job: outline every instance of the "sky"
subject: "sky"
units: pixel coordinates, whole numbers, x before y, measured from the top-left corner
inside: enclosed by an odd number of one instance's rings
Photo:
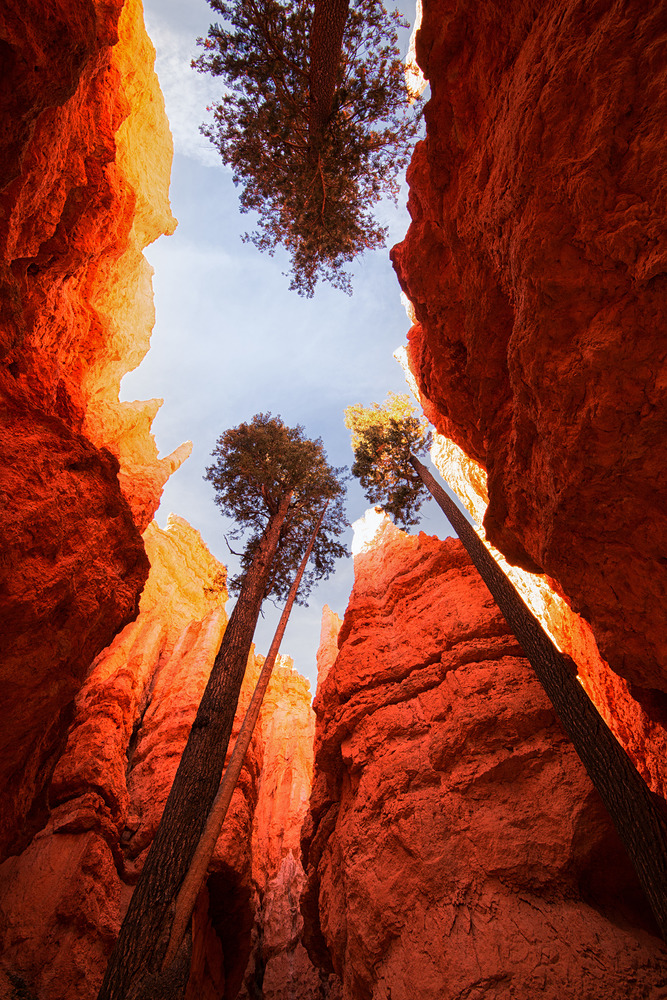
[[[389,260],[388,249],[403,238],[409,224],[404,186],[397,207],[386,201],[376,213],[389,232],[386,249],[364,255],[352,267],[354,294],[350,297],[323,284],[309,301],[288,290],[287,261],[278,251],[272,258],[239,239],[252,225],[252,217],[239,214],[237,192],[213,145],[197,131],[209,105],[220,95],[220,81],[191,71],[190,60],[198,54],[194,39],[205,34],[213,15],[205,0],[144,0],[146,25],[157,52],[156,64],[174,140],[174,159],[170,192],[172,211],[180,222],[174,236],[161,238],[144,252],[154,269],[156,320],[149,352],[139,368],[125,376],[121,388],[122,399],[165,399],[152,427],[161,456],[188,439],[193,441],[193,454],[167,483],[156,520],[163,529],[170,511],[180,515],[198,529],[210,551],[236,573],[237,561],[229,554],[224,536],[231,526],[215,506],[212,485],[202,479],[217,439],[225,430],[264,412],[280,415],[287,425],[302,424],[308,437],[321,437],[331,465],[351,465],[353,458],[342,411],[352,403],[382,402],[388,391],[408,392],[401,368],[392,355],[405,341],[410,324],[400,299],[400,289]],[[352,558],[340,560],[335,574],[312,591],[308,608],[295,607],[280,651],[293,656],[296,669],[309,678],[314,693],[322,605],[326,603],[342,617],[353,583]],[[280,613],[267,603],[255,636],[257,652],[266,654]],[[428,502],[420,529],[443,537],[452,532],[437,506]],[[362,516],[369,505],[355,481],[349,484],[347,509],[350,523]],[[349,547],[353,533],[348,527],[342,540]]]

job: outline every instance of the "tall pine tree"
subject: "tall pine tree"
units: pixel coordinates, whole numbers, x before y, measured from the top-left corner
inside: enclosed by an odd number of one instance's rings
[[[250,422],[225,432],[219,439],[206,477],[214,486],[218,507],[237,522],[233,537],[246,537],[241,573],[231,584],[240,592],[218,652],[157,831],[129,906],[99,994],[99,1000],[127,1000],[150,995],[153,981],[157,983],[172,924],[174,902],[200,838],[219,785],[245,669],[262,601],[267,596],[286,597],[294,574],[325,503],[328,509],[313,546],[312,568],[304,574],[300,603],[316,580],[329,575],[337,558],[346,552],[337,539],[344,525],[342,470],[329,466],[321,441],[306,439],[302,427],[291,428],[269,414],[258,414]]]

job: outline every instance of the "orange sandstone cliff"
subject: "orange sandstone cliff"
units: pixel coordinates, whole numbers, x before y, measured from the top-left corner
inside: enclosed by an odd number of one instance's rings
[[[65,751],[56,764],[49,790],[50,819],[23,853],[0,865],[0,945],[2,970],[14,987],[21,986],[42,1000],[94,1000],[125,909],[159,819],[227,621],[225,572],[187,522],[172,515],[164,532],[153,523],[144,535],[151,568],[137,621],[129,624],[98,657],[78,697]],[[194,917],[193,954],[187,1000],[236,998],[252,951],[254,958],[247,976],[250,985],[265,985],[266,1000],[279,1000],[301,982],[312,980],[317,991],[321,980],[300,943],[299,893],[303,879],[298,850],[301,823],[308,806],[312,768],[314,719],[308,682],[295,671],[289,657],[279,658],[259,721]],[[236,737],[263,660],[251,653],[232,738]]]
[[[426,111],[426,140],[417,146],[409,173],[411,226],[405,240],[392,251],[395,268],[417,318],[410,333],[409,356],[428,414],[440,432],[488,473],[487,537],[512,563],[547,574],[576,611],[590,623],[601,654],[650,714],[646,726],[664,726],[667,668],[667,508],[664,473],[667,467],[666,358],[663,330],[667,305],[666,178],[663,161],[667,94],[663,53],[667,28],[666,3],[615,5],[568,0],[537,4],[431,0],[415,43],[417,59],[432,88]]]
[[[355,559],[355,584],[338,638],[338,653],[316,697],[317,727],[314,783],[309,816],[304,827],[304,856],[309,884],[303,902],[308,950],[318,965],[341,975],[344,999],[440,1000],[444,997],[533,998],[536,994],[555,1000],[598,1000],[662,996],[667,989],[667,955],[610,822],[531,669],[458,540],[405,535],[386,521]]]
[[[20,848],[46,819],[45,790],[71,716],[72,701],[93,658],[137,612],[137,600],[149,570],[141,536],[157,507],[163,483],[187,453],[187,445],[160,461],[149,427],[160,401],[118,403],[119,379],[145,355],[153,322],[151,271],[141,252],[148,243],[175,227],[167,198],[172,142],[153,65],[154,51],[144,31],[140,0],[8,1],[0,12],[0,44],[3,72],[0,100],[0,618],[3,636],[0,675],[5,694],[0,752],[0,787],[4,788],[0,828],[0,856]]]

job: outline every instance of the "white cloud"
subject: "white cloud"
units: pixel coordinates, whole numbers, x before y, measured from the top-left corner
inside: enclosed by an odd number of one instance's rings
[[[175,152],[190,157],[207,166],[222,166],[219,155],[214,146],[199,131],[199,124],[211,117],[205,110],[220,97],[222,82],[207,75],[198,73],[191,68],[191,61],[197,54],[194,36],[188,32],[177,30],[170,26],[156,13],[147,9],[145,14],[147,30],[157,52],[155,67],[165,99],[167,113],[174,141]]]

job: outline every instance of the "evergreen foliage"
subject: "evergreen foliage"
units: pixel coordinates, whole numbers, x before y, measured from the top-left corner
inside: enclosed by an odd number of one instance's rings
[[[418,418],[408,396],[390,392],[382,405],[375,403],[365,409],[360,403],[348,407],[345,412],[345,426],[352,431],[352,445],[355,456],[351,471],[359,480],[368,500],[382,508],[404,527],[414,526],[419,522],[418,513],[424,500],[428,498],[428,491],[410,463],[410,455],[423,453],[430,447],[431,439],[426,420]]]
[[[397,175],[405,166],[418,129],[418,116],[410,111],[396,29],[403,23],[398,12],[388,13],[380,0],[350,0],[341,47],[309,46],[314,7],[324,0],[303,0],[293,3],[268,0],[209,0],[209,4],[224,20],[210,26],[207,39],[197,39],[204,50],[192,67],[222,78],[228,91],[214,108],[214,122],[201,130],[217,147],[224,162],[232,167],[234,184],[241,185],[240,211],[258,213],[258,230],[243,237],[271,255],[282,244],[291,257],[291,289],[311,298],[319,278],[349,293],[352,287],[345,266],[364,250],[383,247],[386,231],[373,216],[371,209],[384,194],[396,199],[398,188]],[[332,75],[332,106],[313,114],[314,79]],[[328,60],[329,65],[311,66],[309,56],[313,51],[320,64]]]
[[[216,493],[215,501],[223,513],[235,520],[236,526],[229,535],[233,538],[245,538],[246,546],[241,559],[242,573],[230,581],[230,589],[238,593],[270,518],[277,513],[281,501],[288,492],[292,495],[281,529],[280,538],[265,596],[283,600],[288,594],[294,574],[324,504],[329,501],[325,518],[314,545],[311,567],[305,574],[297,603],[303,604],[312,586],[317,580],[329,577],[336,559],[346,554],[345,547],[336,540],[347,523],[343,509],[345,469],[332,467],[328,463],[321,439],[313,440],[305,438],[301,425],[291,428],[269,413],[254,416],[252,421],[226,431],[219,439],[213,452],[215,462],[208,467],[204,478],[212,482]]]

